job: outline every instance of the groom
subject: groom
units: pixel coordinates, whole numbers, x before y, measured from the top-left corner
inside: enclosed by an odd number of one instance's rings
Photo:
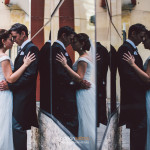
[[[15,150],[27,150],[27,135],[26,130],[31,129],[31,125],[32,126],[38,127],[38,123],[36,113],[36,82],[38,67],[38,54],[39,50],[38,49],[32,42],[28,40],[28,30],[26,26],[22,24],[18,23],[17,23],[13,25],[12,26],[10,30],[13,38],[13,40],[19,45],[17,46],[21,46],[21,49],[17,56],[15,60],[14,67],[14,71],[18,70],[21,66],[23,63],[23,57],[29,53],[27,52],[34,53],[36,57],[36,60],[28,67],[20,78],[14,83],[9,83],[4,81],[0,83],[0,90],[7,90],[7,88],[13,92],[13,134],[14,146]]]
[[[137,47],[145,38],[146,29],[144,25],[140,24],[135,24],[129,27],[128,38],[120,47],[117,53],[118,64],[118,68],[120,77],[121,99],[120,114],[119,125],[121,126],[126,124],[126,128],[130,128],[130,150],[144,150],[146,145],[146,124],[147,126],[146,119],[146,99],[145,94],[146,96],[146,90],[144,82],[141,80],[127,62],[122,59],[123,58],[123,54],[126,53],[130,52],[134,56],[136,65],[141,69],[143,70],[143,62],[137,50]]]
[[[56,61],[56,55],[61,53],[65,56],[67,60],[67,64],[71,67],[72,67],[72,61],[66,50],[66,47],[70,45],[74,37],[75,33],[73,29],[68,26],[64,26],[59,29],[57,39],[53,44],[52,47],[52,93],[53,99],[52,103],[54,116],[70,131],[76,136],[77,136],[78,130],[77,108],[76,103],[76,90],[77,86],[80,88],[85,88],[85,89],[90,87],[90,83],[89,83],[86,81],[82,81],[80,85],[78,83],[77,85],[72,82],[72,79],[68,73],[65,69],[61,64],[60,62]]]

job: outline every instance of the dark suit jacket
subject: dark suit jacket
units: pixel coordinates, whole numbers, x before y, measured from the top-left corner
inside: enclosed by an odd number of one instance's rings
[[[61,45],[55,42],[54,43],[52,46],[52,95],[53,99],[52,104],[53,112],[56,118],[68,128],[72,133],[77,134],[74,131],[77,126],[77,114],[76,97],[75,88],[70,83],[72,80],[68,73],[65,69],[61,64],[60,62],[56,61],[56,56],[59,52],[60,55],[61,51],[67,59],[67,63],[71,68],[72,66],[72,62],[70,58],[70,57],[65,55],[66,51]]]
[[[114,112],[116,109],[116,80],[117,66],[117,53],[115,48],[111,45],[110,44],[109,59],[109,65],[111,73],[111,81],[110,86],[111,84],[111,112]]]
[[[143,62],[139,54],[135,55],[134,54],[135,49],[127,42],[125,41],[121,47],[119,49],[117,54],[118,66],[119,73],[120,77],[121,97],[121,110],[120,114],[119,125],[122,125],[127,124],[127,127],[133,127],[137,125],[146,115],[146,96],[145,98],[146,90],[145,85],[142,80],[141,80],[133,69],[134,68],[130,67],[128,63],[122,59],[124,53],[128,53],[128,50],[135,58],[135,62],[137,66],[143,70]]]
[[[50,71],[51,73],[50,68],[51,70],[50,62],[50,58],[51,44],[50,42],[46,42],[42,48],[41,49],[39,53],[39,64],[40,80],[40,107],[44,110],[50,113],[51,111],[51,102],[50,95],[51,97],[50,84],[50,80],[51,76]]]
[[[97,122],[98,124],[96,125],[99,125],[99,123],[105,124],[106,126],[107,122],[106,107],[106,82],[108,67],[108,61],[109,63],[108,55],[108,51],[104,46],[100,44],[100,42],[95,43],[97,44],[97,52],[100,56],[101,59],[98,61],[97,62]]]
[[[13,93],[13,115],[17,122],[26,130],[31,128],[31,126],[39,127],[38,126],[38,125],[36,113],[36,81],[38,70],[38,54],[39,50],[38,49],[33,43],[30,42],[25,45],[25,46],[22,50],[23,53],[24,51],[24,55],[20,55],[21,52],[18,54],[15,60],[14,67],[14,72],[19,69],[22,65],[24,56],[28,54],[29,50],[31,53],[35,53],[36,57],[36,60],[30,64],[30,65],[24,72],[20,78],[14,83],[8,83],[9,88]]]

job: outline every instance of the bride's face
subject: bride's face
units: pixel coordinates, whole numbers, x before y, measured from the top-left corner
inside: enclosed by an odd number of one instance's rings
[[[146,36],[145,40],[143,42],[145,49],[149,49],[150,51],[150,37]]]
[[[4,43],[5,43],[6,50],[7,49],[11,49],[13,45],[13,43],[14,43],[12,39],[12,35],[10,34],[8,38],[6,39]]]
[[[82,48],[82,44],[79,42],[77,38],[74,38],[72,44],[71,43],[73,50],[78,51]]]

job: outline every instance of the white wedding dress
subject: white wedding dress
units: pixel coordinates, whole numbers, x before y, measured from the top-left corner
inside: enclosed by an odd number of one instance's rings
[[[86,149],[90,150],[94,150],[95,149],[96,127],[96,100],[95,96],[96,96],[95,86],[92,82],[92,75],[94,68],[94,67],[93,63],[86,58],[85,57],[81,57],[74,63],[73,68],[74,69],[72,70],[77,71],[77,66],[79,61],[83,61],[87,63],[87,68],[84,76],[84,80],[86,80],[91,83],[91,88],[87,89],[83,89],[77,90],[76,95],[77,104],[78,114],[79,125],[78,134],[78,138],[83,139],[82,142],[86,148]],[[80,139],[79,141],[81,141]]]
[[[150,88],[148,91],[147,89],[146,96],[146,104],[147,118],[147,139],[146,150],[150,150]],[[148,57],[144,64],[144,70],[146,71],[147,70],[148,62],[150,59],[150,57]]]
[[[5,91],[0,91],[0,150],[13,150],[13,143],[12,126],[12,118],[13,102],[13,96],[11,91],[7,90]],[[13,69],[13,65],[9,57],[7,56],[3,56],[1,57],[0,58],[0,81],[5,80],[5,78],[3,74],[2,65],[1,67],[1,62],[7,59],[8,60],[10,60],[12,69]]]

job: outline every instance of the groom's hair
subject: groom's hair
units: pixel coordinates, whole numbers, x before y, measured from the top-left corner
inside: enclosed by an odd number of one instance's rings
[[[21,33],[23,30],[28,38],[28,30],[26,26],[23,24],[17,23],[13,25],[12,25],[10,29],[10,31],[15,31],[19,34],[21,34]]]
[[[148,37],[149,39],[150,37],[150,30],[147,30],[146,34]]]
[[[58,36],[57,37],[58,39],[61,38],[62,34],[64,33],[68,36],[72,34],[75,34],[74,30],[70,27],[68,26],[63,26],[65,27],[61,27],[58,32]]]
[[[132,32],[135,31],[136,35],[137,34],[141,32],[146,32],[147,30],[145,26],[143,24],[137,23],[138,24],[134,24],[130,26],[128,33],[128,37],[131,37]]]

